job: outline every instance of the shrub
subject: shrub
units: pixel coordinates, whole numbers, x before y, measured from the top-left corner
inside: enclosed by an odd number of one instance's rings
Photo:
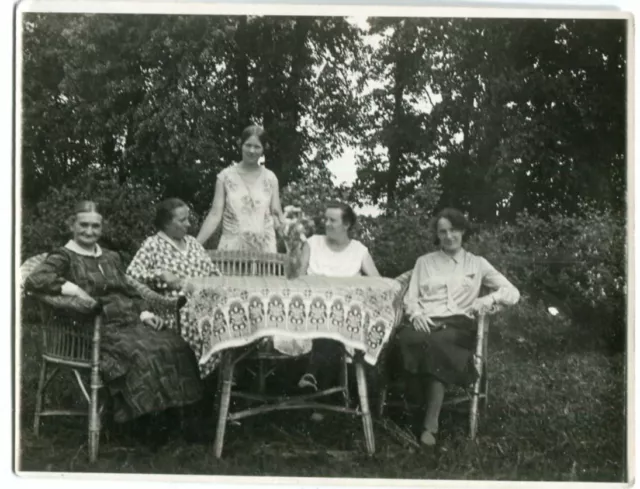
[[[619,349],[624,345],[626,329],[626,219],[614,213],[590,210],[583,218],[558,214],[547,221],[524,213],[518,216],[515,223],[483,229],[472,238],[468,245],[469,250],[485,257],[518,287],[560,309],[582,327],[590,327],[606,338],[612,348]]]
[[[95,201],[100,205],[104,220],[102,243],[106,248],[120,252],[127,263],[131,259],[145,238],[154,233],[153,220],[155,216],[155,206],[160,199],[160,193],[147,185],[133,181],[128,181],[122,184],[110,178],[97,173],[87,173],[82,177],[60,188],[51,188],[38,204],[36,209],[24,211],[22,218],[22,261],[36,254],[49,251],[65,244],[70,237],[67,221],[75,204],[80,200],[86,199]],[[201,218],[196,215],[192,221],[192,231],[198,229]]]
[[[439,186],[433,182],[416,190],[414,194],[395,203],[383,214],[374,218],[362,218],[359,237],[369,249],[378,269],[383,276],[393,277],[413,268],[418,257],[435,249],[430,223],[441,192]]]

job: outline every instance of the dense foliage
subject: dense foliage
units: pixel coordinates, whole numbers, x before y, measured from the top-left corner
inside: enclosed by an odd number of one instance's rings
[[[368,245],[382,274],[392,276],[411,268],[417,257],[433,249],[429,218],[442,206],[455,206],[467,212],[479,229],[468,246],[490,260],[532,298],[554,305],[577,321],[596,326],[615,341],[623,337],[626,312],[626,97],[626,24],[619,20],[390,18],[368,18],[369,32],[348,19],[336,17],[305,17],[28,14],[24,17],[23,112],[22,116],[23,254],[28,256],[61,244],[67,239],[66,218],[72,203],[87,196],[105,204],[105,244],[130,256],[151,230],[153,203],[168,195],[182,198],[194,208],[194,231],[211,204],[216,173],[240,156],[237,139],[242,128],[252,121],[264,125],[271,136],[264,160],[280,179],[283,205],[297,205],[316,220],[316,232],[322,232],[323,203],[332,199],[377,204],[382,212],[377,217],[362,217],[353,235]],[[352,186],[335,184],[326,165],[348,145],[356,148],[358,175]]]

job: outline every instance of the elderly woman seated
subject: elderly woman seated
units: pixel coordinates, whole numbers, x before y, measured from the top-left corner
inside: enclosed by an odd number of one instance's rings
[[[127,269],[127,274],[138,281],[165,295],[175,294],[182,289],[186,279],[193,277],[204,277],[221,274],[204,248],[194,237],[187,234],[190,226],[190,211],[185,202],[176,198],[170,198],[158,203],[154,223],[157,233],[147,238],[142,244]],[[215,367],[217,356],[212,361],[201,367],[201,372],[203,377],[209,374]],[[192,347],[198,351],[200,346],[192,343]],[[181,323],[190,319],[182,316]],[[173,322],[173,317],[164,319],[169,322]]]
[[[367,248],[360,242],[348,236],[356,222],[356,216],[351,206],[338,202],[331,202],[326,206],[325,217],[325,235],[313,235],[304,244],[301,260],[301,274],[335,277],[370,276],[379,276],[376,266]],[[328,388],[337,376],[337,368],[342,350],[338,342],[328,339],[314,339],[306,371],[298,383],[300,388],[309,388],[313,390]],[[321,413],[314,413],[312,419],[319,421],[322,417]]]
[[[487,311],[495,304],[514,305],[519,299],[519,291],[484,258],[474,255],[463,248],[463,243],[468,234],[469,222],[459,210],[445,209],[437,215],[434,221],[434,230],[439,250],[420,257],[416,262],[404,302],[411,324],[401,328],[396,337],[404,370],[418,379],[421,388],[427,399],[425,413],[420,440],[423,445],[435,446],[440,413],[444,397],[446,383],[466,387],[476,380],[478,374],[474,366],[473,358],[476,335],[475,314]],[[491,290],[490,294],[479,297],[482,285]]]
[[[154,314],[135,288],[128,283],[120,257],[117,253],[100,247],[98,241],[101,236],[103,218],[94,202],[82,201],[75,207],[68,223],[73,238],[66,245],[51,252],[42,264],[29,275],[25,282],[25,290],[42,294],[75,296],[92,308],[99,301],[103,307],[104,322],[101,333],[100,370],[114,402],[114,418],[117,423],[140,418],[150,420],[146,415],[182,406],[187,426],[182,434],[190,441],[205,441],[212,438],[212,430],[207,430],[199,405],[203,392],[193,351],[177,333],[163,327],[163,320]],[[156,433],[148,433],[156,443]]]

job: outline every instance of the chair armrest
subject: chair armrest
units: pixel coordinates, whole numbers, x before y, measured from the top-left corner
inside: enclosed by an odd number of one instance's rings
[[[397,328],[405,317],[404,304],[404,297],[409,287],[411,276],[412,274],[412,270],[405,272],[394,279],[400,283],[401,287],[396,296],[394,300],[394,307],[396,311],[395,318],[394,317],[393,327]]]
[[[154,291],[146,285],[128,276],[126,278],[128,283],[139,293],[148,304],[154,313],[161,315],[168,314],[174,314],[178,306],[178,297],[172,296],[165,296]]]
[[[498,304],[494,304],[486,311],[482,314],[488,317],[501,313],[505,308],[505,306]]]
[[[81,316],[96,315],[102,310],[102,304],[99,302],[93,302],[74,296],[35,294],[31,294],[36,299],[57,311],[81,315]]]

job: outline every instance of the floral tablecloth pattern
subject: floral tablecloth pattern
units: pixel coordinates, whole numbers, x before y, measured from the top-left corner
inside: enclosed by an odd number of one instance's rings
[[[190,279],[185,288],[187,302],[181,312],[189,327],[181,333],[194,349],[202,369],[207,363],[211,366],[217,353],[225,349],[247,345],[261,338],[278,335],[300,339],[327,338],[339,341],[346,346],[363,352],[366,363],[375,365],[380,353],[398,322],[402,312],[401,284],[393,279],[378,277],[359,277],[343,278],[308,276],[291,279],[280,277],[214,277]]]

